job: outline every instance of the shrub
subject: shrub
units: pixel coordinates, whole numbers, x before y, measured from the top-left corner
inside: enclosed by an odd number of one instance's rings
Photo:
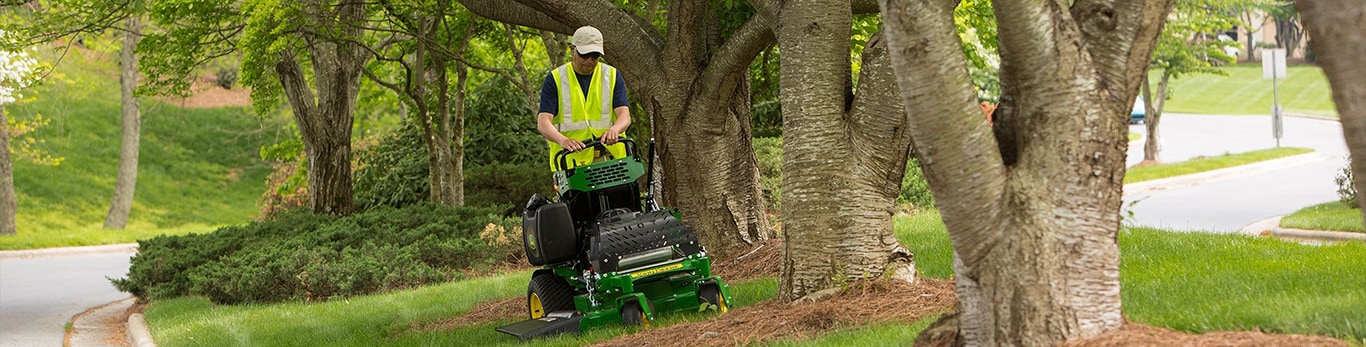
[[[430,193],[429,161],[427,148],[423,138],[423,131],[413,122],[405,122],[400,128],[385,135],[376,143],[357,150],[355,154],[356,164],[353,168],[353,193],[358,208],[362,210],[370,210],[381,206],[402,207],[421,203],[428,200]]]
[[[215,71],[216,75],[216,79],[215,83],[219,86],[225,89],[232,89],[238,78],[239,72],[236,67],[220,67]]]
[[[781,209],[781,182],[783,158],[782,153],[782,137],[772,137],[768,138],[753,138],[753,143],[760,179],[760,187],[763,192],[765,207],[776,212]]]
[[[907,163],[905,175],[902,182],[900,193],[897,199],[897,204],[909,204],[916,208],[930,208],[934,206],[934,200],[928,183],[918,163],[918,160],[913,157]]]
[[[534,113],[521,91],[511,83],[502,78],[494,78],[471,90],[467,102],[468,106],[464,136],[466,166],[476,166],[503,163],[522,164],[520,163],[544,162],[547,155],[547,142],[536,130]],[[639,128],[633,124],[632,128]]]
[[[272,302],[290,300],[319,300],[372,293],[458,279],[463,269],[486,266],[506,259],[506,246],[492,245],[479,237],[490,224],[504,228],[515,228],[515,221],[494,216],[491,209],[420,204],[401,209],[385,207],[345,217],[317,215],[298,209],[282,213],[272,220],[222,228],[212,233],[157,237],[139,242],[139,254],[133,257],[127,278],[113,280],[115,287],[144,299],[156,299],[201,294],[216,303]]]
[[[554,193],[553,181],[548,166],[539,160],[533,163],[496,163],[478,166],[467,166],[465,172],[466,203],[470,205],[488,206],[500,209],[505,214],[512,214],[525,204],[532,195],[538,193],[547,197],[552,197]]]
[[[1353,173],[1351,167],[1351,160],[1348,156],[1346,166],[1343,167],[1335,178],[1335,182],[1338,188],[1337,193],[1340,201],[1345,204],[1354,208],[1358,206],[1357,191],[1355,186]]]

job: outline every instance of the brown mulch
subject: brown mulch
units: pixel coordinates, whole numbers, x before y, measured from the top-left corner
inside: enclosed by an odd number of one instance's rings
[[[1185,346],[1190,347],[1221,346],[1349,346],[1345,341],[1322,336],[1295,335],[1289,334],[1270,334],[1254,331],[1214,332],[1197,335],[1130,322],[1119,330],[1109,332],[1093,338],[1071,342],[1061,345],[1067,347],[1147,346]]]
[[[734,256],[716,260],[712,265],[713,273],[728,283],[734,283],[740,281],[764,277],[774,277],[780,274],[783,244],[781,239],[773,239],[758,243],[757,245]]]
[[[596,346],[735,346],[788,338],[803,338],[819,335],[841,326],[853,326],[879,322],[913,322],[923,317],[952,309],[956,304],[955,284],[948,280],[921,278],[914,284],[889,280],[858,283],[850,286],[838,295],[823,301],[790,303],[772,300],[734,310],[710,320],[649,329],[593,345]]]

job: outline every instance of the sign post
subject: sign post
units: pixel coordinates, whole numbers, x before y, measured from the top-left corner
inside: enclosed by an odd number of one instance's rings
[[[1263,75],[1264,79],[1272,79],[1273,83],[1273,105],[1271,109],[1272,121],[1272,128],[1273,136],[1276,141],[1276,147],[1280,148],[1280,140],[1283,135],[1283,120],[1282,109],[1279,104],[1277,86],[1277,80],[1286,76],[1286,63],[1285,65],[1286,51],[1283,49],[1262,49]]]

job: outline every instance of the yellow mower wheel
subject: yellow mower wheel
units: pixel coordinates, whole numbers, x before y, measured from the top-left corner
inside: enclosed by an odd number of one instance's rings
[[[551,272],[539,272],[534,274],[529,284],[527,294],[528,312],[530,319],[542,318],[551,312],[575,309],[573,300],[574,290],[567,281]]]

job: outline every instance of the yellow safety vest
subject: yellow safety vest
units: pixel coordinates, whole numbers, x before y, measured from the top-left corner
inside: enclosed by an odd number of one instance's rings
[[[569,138],[582,141],[599,137],[614,124],[612,101],[617,70],[613,67],[600,63],[595,67],[586,96],[581,90],[578,80],[569,64],[562,65],[551,73],[557,86],[558,104],[558,113],[552,117],[552,123],[561,134]],[[549,149],[550,170],[555,171],[592,163],[597,152],[593,149],[585,149],[566,156],[567,167],[561,169],[554,156],[564,148],[552,141],[547,141]],[[608,146],[613,158],[619,158],[625,155],[624,144]],[[571,115],[567,121],[564,116]]]

